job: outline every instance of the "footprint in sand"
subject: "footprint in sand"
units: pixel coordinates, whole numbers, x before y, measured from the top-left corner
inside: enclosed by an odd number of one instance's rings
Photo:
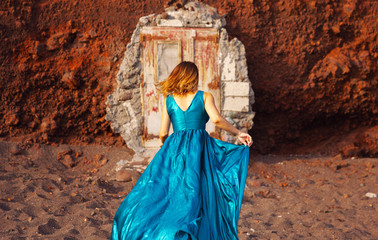
[[[0,203],[0,209],[4,211],[9,211],[11,208],[5,203]]]
[[[38,228],[38,233],[42,234],[43,235],[49,235],[54,233],[56,229],[60,229],[61,228],[56,220],[50,218],[47,223],[48,224],[40,225]]]
[[[64,237],[64,240],[76,240],[78,239],[72,236],[67,236],[69,237]]]
[[[79,231],[75,229],[71,229],[69,232],[69,234],[73,235],[77,235],[76,236],[80,234],[80,233]],[[64,240],[77,240],[77,238],[73,236],[68,236],[64,237]]]

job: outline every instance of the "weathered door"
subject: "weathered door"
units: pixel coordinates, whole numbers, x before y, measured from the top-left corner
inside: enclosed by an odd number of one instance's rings
[[[208,28],[186,28],[164,27],[144,27],[141,31],[140,37],[142,49],[142,62],[143,68],[141,85],[144,122],[142,140],[144,147],[149,148],[158,147],[158,136],[160,128],[161,112],[164,100],[163,96],[158,94],[156,89],[155,84],[166,79],[175,66],[182,61],[190,61],[195,62],[199,70],[199,89],[205,91],[211,92],[215,99],[216,104],[219,110],[220,104],[220,87],[219,80],[218,49],[219,31]],[[219,136],[218,131],[212,123],[208,123],[206,130],[213,136]]]

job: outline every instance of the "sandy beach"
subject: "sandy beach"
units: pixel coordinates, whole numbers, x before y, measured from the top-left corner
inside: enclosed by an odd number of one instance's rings
[[[0,141],[0,172],[1,190],[0,209],[2,221],[0,228],[1,239],[62,239],[66,240],[83,239],[109,239],[113,217],[120,203],[131,189],[140,175],[140,165],[148,165],[147,161],[130,164],[126,170],[115,171],[118,162],[122,160],[130,160],[132,155],[126,148],[102,146],[42,145],[41,144]],[[238,232],[240,240],[253,239],[378,239],[376,211],[377,198],[373,195],[377,192],[377,170],[378,158],[352,158],[342,159],[341,155],[333,157],[305,156],[286,156],[258,155],[251,153],[248,177],[240,216]]]

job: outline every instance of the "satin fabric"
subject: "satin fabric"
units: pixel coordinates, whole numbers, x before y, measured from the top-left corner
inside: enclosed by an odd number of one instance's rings
[[[167,110],[173,125],[174,131],[167,139],[139,179],[134,187],[121,204],[115,215],[111,236],[111,240],[135,239],[172,240],[186,239],[190,237],[194,240],[229,240],[238,239],[237,228],[241,204],[246,180],[249,158],[249,148],[243,145],[239,146],[211,138],[205,130],[206,123],[209,119],[204,107],[203,92],[198,90],[188,109],[184,111],[178,106],[172,96],[168,96],[166,100]]]

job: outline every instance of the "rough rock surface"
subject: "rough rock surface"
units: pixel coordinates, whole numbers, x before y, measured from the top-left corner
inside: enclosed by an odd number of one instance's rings
[[[376,156],[377,131],[377,26],[376,15],[378,3],[372,0],[302,1],[297,0],[283,1],[264,0],[260,1],[222,1],[208,0],[203,2],[217,9],[221,15],[225,13],[229,37],[236,37],[245,45],[249,74],[255,93],[255,124],[252,133],[255,141],[254,148],[263,153],[313,153]],[[114,90],[121,57],[140,17],[155,13],[161,13],[167,5],[180,8],[184,2],[170,1],[86,1],[26,1],[4,0],[0,4],[0,137],[21,138],[26,141],[36,142],[124,144],[123,140],[110,129],[109,122],[105,121],[105,97]]]

